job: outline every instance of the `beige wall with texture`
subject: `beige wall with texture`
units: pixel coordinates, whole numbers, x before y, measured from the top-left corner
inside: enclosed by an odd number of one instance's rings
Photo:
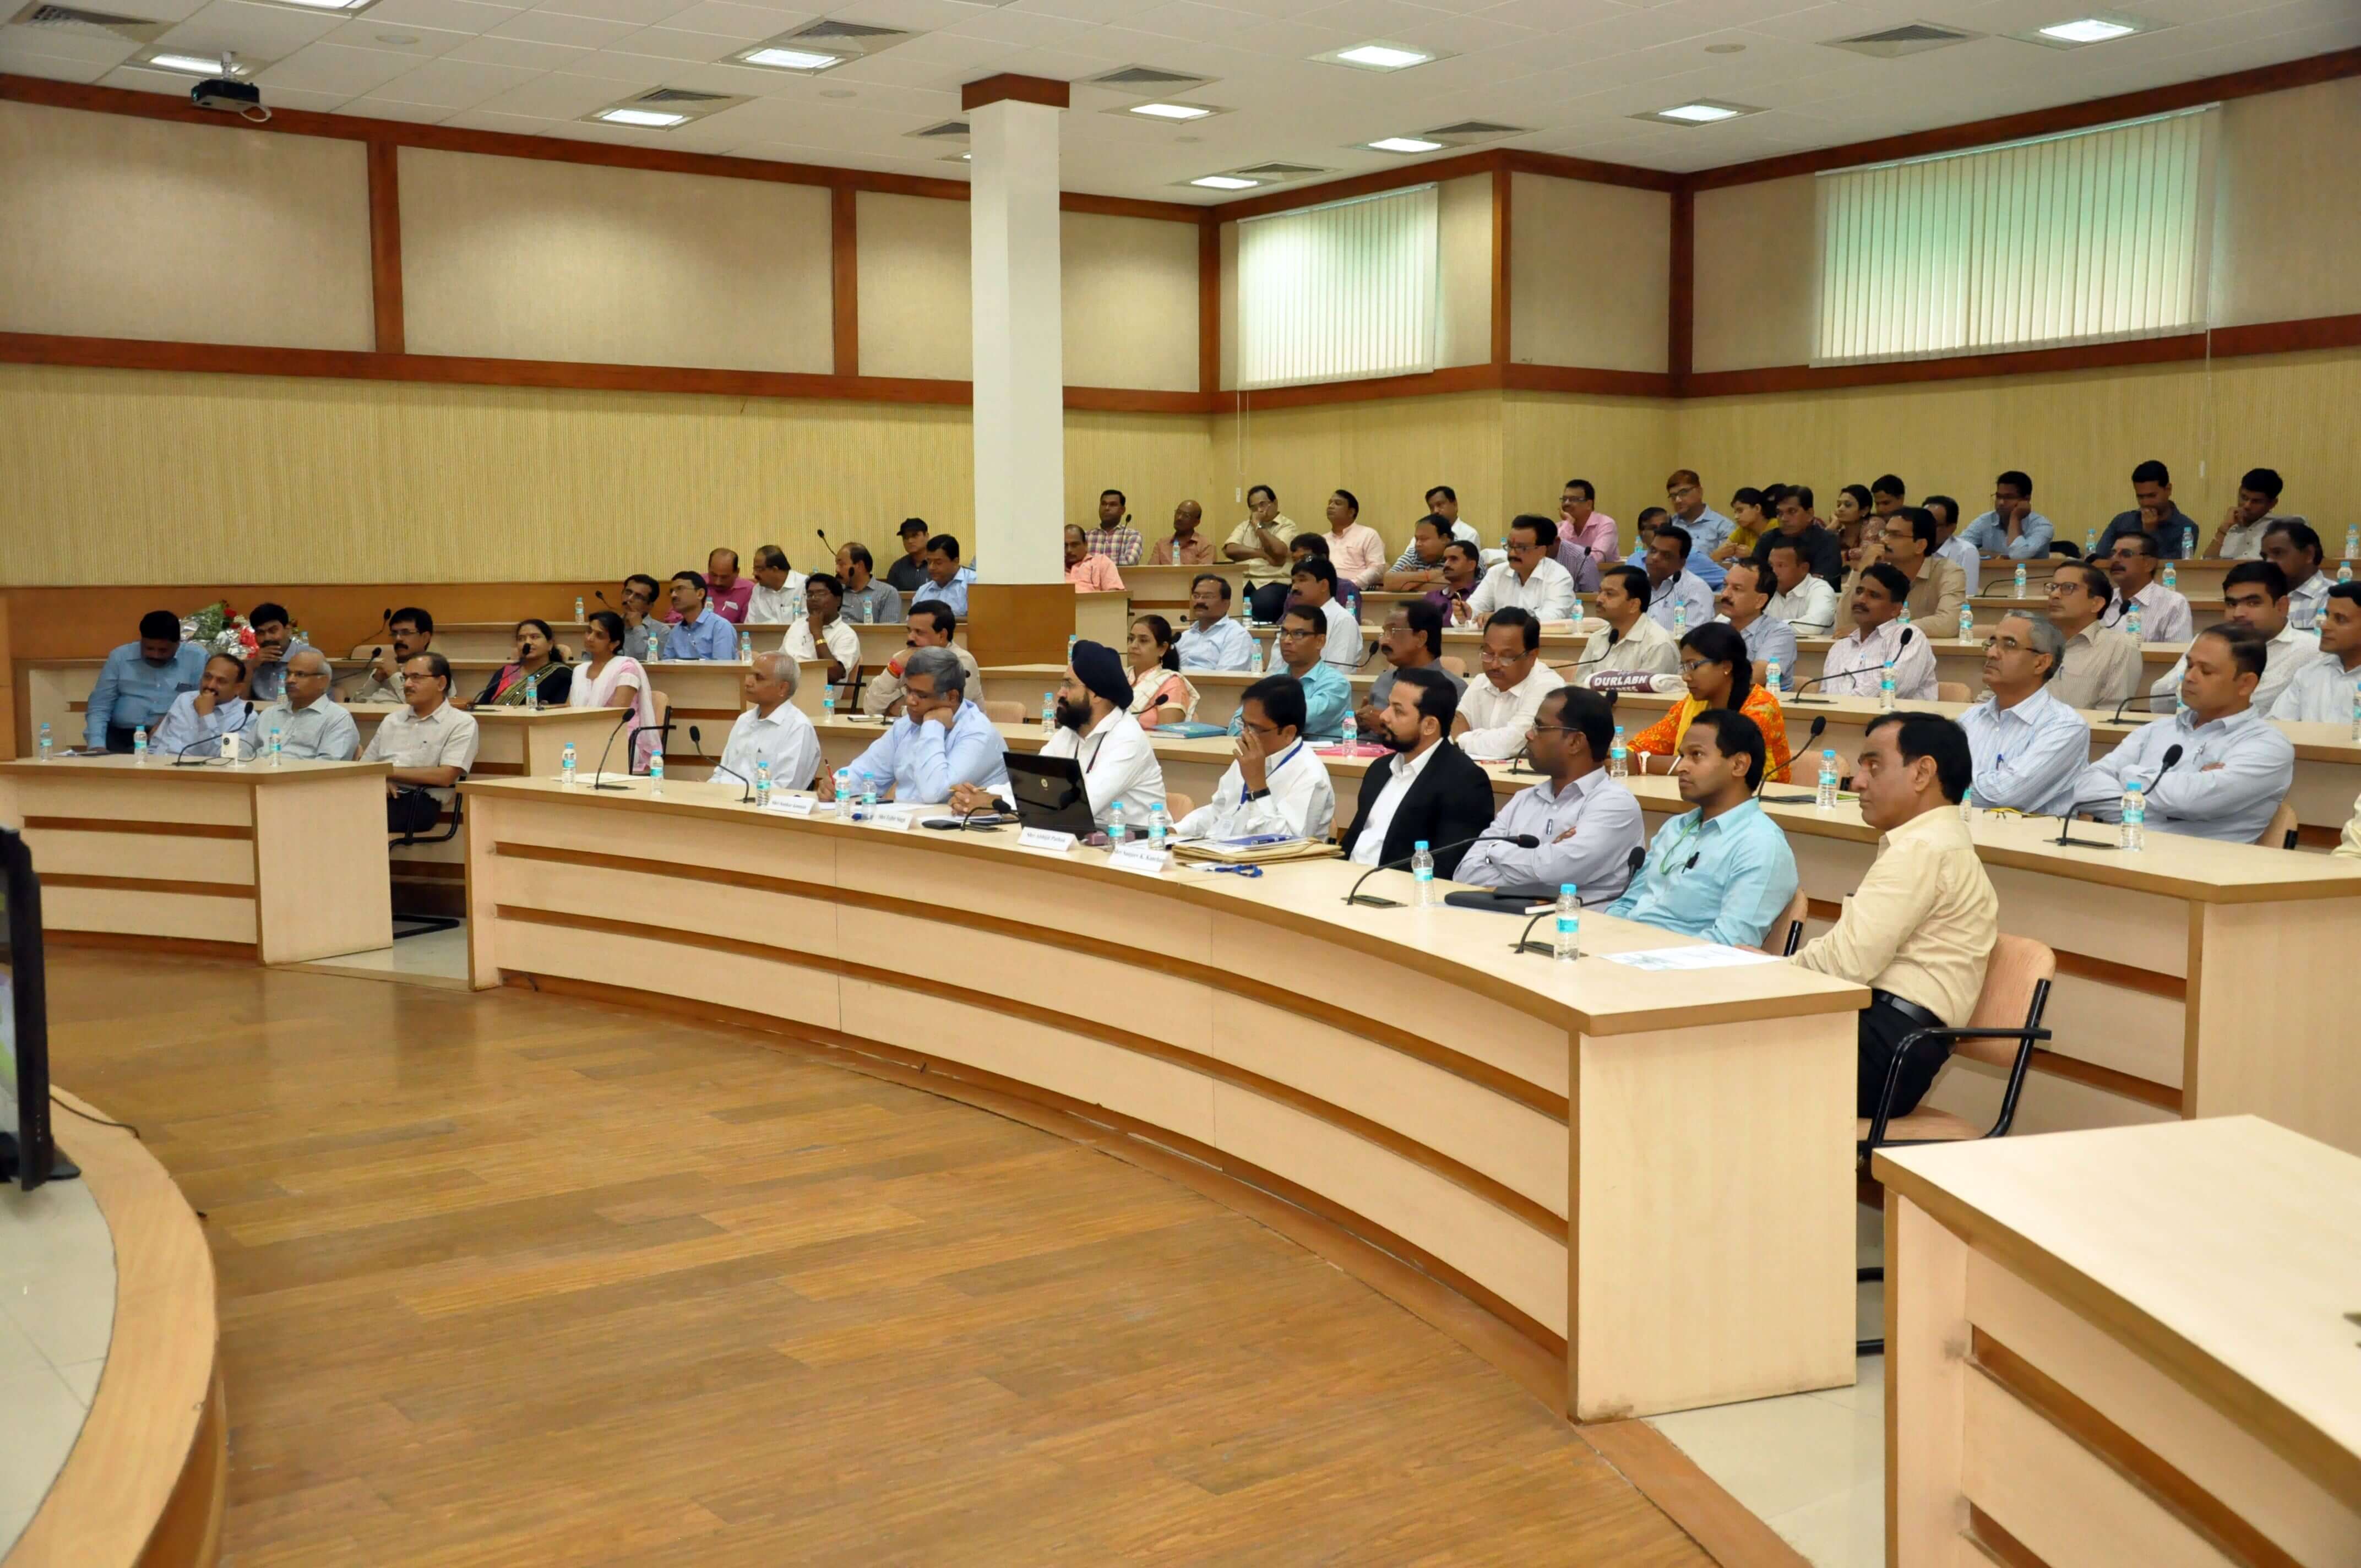
[[[1511,360],[1519,363],[1660,373],[1667,369],[1671,198],[1664,192],[1519,173],[1511,176],[1510,234]]]

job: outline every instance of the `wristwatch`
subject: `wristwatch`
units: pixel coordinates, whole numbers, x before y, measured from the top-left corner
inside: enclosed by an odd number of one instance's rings
[[[1244,805],[1268,796],[1271,793],[1268,787],[1260,790],[1242,790],[1239,804]]]

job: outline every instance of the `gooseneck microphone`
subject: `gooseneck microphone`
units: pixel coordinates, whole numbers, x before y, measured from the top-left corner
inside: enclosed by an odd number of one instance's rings
[[[753,795],[753,784],[741,772],[707,756],[702,750],[699,726],[693,724],[688,727],[688,734],[700,760],[708,763],[715,772],[726,773],[740,780],[743,788],[740,804],[750,804]]]
[[[1404,906],[1398,901],[1362,894],[1359,889],[1372,876],[1382,871],[1402,868],[1414,860],[1417,851],[1413,850],[1411,854],[1372,867],[1356,881],[1344,901],[1348,904],[1372,907],[1400,908]],[[1437,854],[1487,841],[1510,842],[1521,849],[1538,848],[1541,840],[1532,834],[1496,835],[1487,834],[1477,835],[1455,842],[1430,848],[1430,852]]]
[[[217,752],[210,756],[191,757],[188,753],[202,746],[217,747],[225,736],[241,735],[254,724],[259,711],[249,699],[247,704],[248,711],[244,721],[233,729],[220,730],[210,736],[202,737],[174,750],[172,766],[207,766],[222,761]]]
[[[2153,695],[2136,689],[2116,705],[2107,722],[2111,724],[2122,722],[2124,711],[2133,703]]]
[[[2070,836],[2074,823],[2075,808],[2070,803],[2061,814],[2061,830],[2059,839],[2049,841],[2058,846],[2103,850],[2118,849],[2121,845],[2103,841],[2077,839]],[[2144,789],[2151,790],[2180,761],[2184,753],[2182,745],[2176,743],[2169,747],[2155,776]]]
[[[1828,717],[1823,714],[1815,717],[1807,733],[1806,746],[1790,758],[1791,773],[1795,759],[1809,752],[1817,742],[1827,728]],[[1763,783],[1757,786],[1757,795],[1762,801],[1770,804],[1815,804],[1817,796],[1795,795],[1773,796],[1762,795],[1761,791],[1769,782],[1769,771],[1766,767]]]
[[[1538,911],[1531,917],[1512,948],[1512,951],[1555,959],[1554,945],[1531,939],[1531,931],[1541,919],[1555,915],[1555,905],[1552,905]],[[1627,876],[1626,889],[1646,860],[1647,849],[1643,845],[1632,847],[1626,859]]]
[[[1809,700],[1825,702],[1832,699],[1824,696],[1806,700],[1801,695],[1806,688],[1834,678],[1843,678],[1864,674],[1879,674],[1894,667],[1908,646],[1916,630],[1916,627],[1904,627],[1901,631],[1895,655],[1881,665],[1825,674],[1798,684],[1788,700],[1801,701]]]
[[[626,708],[603,747],[598,767],[595,770],[591,788],[605,790],[627,790],[630,786],[624,782],[607,783],[603,778],[604,764],[611,750],[613,741],[635,716],[634,710]]]

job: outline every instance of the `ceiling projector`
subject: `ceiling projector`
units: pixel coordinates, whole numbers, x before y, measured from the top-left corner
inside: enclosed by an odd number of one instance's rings
[[[238,76],[234,54],[225,50],[222,56],[223,76],[201,81],[191,89],[191,101],[195,107],[211,111],[235,114],[258,124],[271,119],[270,111],[262,104],[258,86]]]

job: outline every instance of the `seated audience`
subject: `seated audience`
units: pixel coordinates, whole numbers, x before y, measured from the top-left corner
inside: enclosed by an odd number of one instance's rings
[[[962,812],[984,808],[994,795],[1008,792],[1005,740],[967,691],[965,669],[949,648],[930,647],[912,652],[903,673],[905,710],[889,729],[849,765],[857,784],[862,777],[891,784],[893,798],[902,803],[950,804]],[[822,781],[823,798],[833,795],[832,781]]]
[[[1119,802],[1125,808],[1126,825],[1136,829],[1148,822],[1150,808],[1167,797],[1161,768],[1148,736],[1129,709],[1134,691],[1118,653],[1102,644],[1087,640],[1076,642],[1069,669],[1054,700],[1057,731],[1039,751],[1043,757],[1076,757],[1082,763],[1093,818],[1103,828],[1108,825]]]
[[[709,605],[713,612],[734,626],[743,621],[753,587],[752,581],[741,576],[738,553],[729,547],[718,547],[709,552],[705,579]]]
[[[347,700],[354,703],[397,703],[404,700],[405,684],[402,671],[408,661],[430,651],[434,630],[433,617],[423,609],[407,607],[395,611],[386,625],[390,646],[379,648],[360,684],[348,695]]]
[[[1159,541],[1149,557],[1149,565],[1163,565],[1209,566],[1215,562],[1213,543],[1201,531],[1202,510],[1199,502],[1186,499],[1174,507],[1170,534]]]
[[[1144,546],[1140,532],[1129,525],[1126,497],[1121,490],[1109,489],[1103,492],[1099,499],[1096,524],[1084,534],[1086,552],[1118,566],[1137,565]]]
[[[2361,707],[2361,582],[2347,582],[2332,587],[2316,630],[2321,658],[2299,663],[2268,712],[2276,720],[2347,725]]]
[[[1512,796],[1491,826],[1492,834],[1534,836],[1540,846],[1530,850],[1500,839],[1473,845],[1455,873],[1455,880],[1480,886],[1532,888],[1538,896],[1553,896],[1561,885],[1573,883],[1585,905],[1602,905],[1618,897],[1629,883],[1631,852],[1646,842],[1641,805],[1622,783],[1609,776],[1604,764],[1612,742],[1613,709],[1608,698],[1586,689],[1558,685],[1544,698],[1530,728],[1528,744],[1532,765],[1548,779]]]
[[[1479,545],[1455,539],[1445,546],[1443,561],[1443,582],[1426,597],[1446,614],[1454,624],[1472,623],[1475,619],[1471,602],[1488,576]]]
[[[852,542],[837,550],[836,565],[843,617],[856,624],[888,624],[900,622],[906,618],[901,592],[873,578],[873,560],[866,545]],[[974,572],[958,566],[959,547],[956,540],[946,534],[930,537],[924,563],[928,576],[917,591],[917,597],[941,598],[950,602],[956,614],[966,616],[966,587],[974,580]]]
[[[1709,604],[1711,592],[1720,587],[1723,570],[1715,554],[1731,537],[1735,525],[1731,520],[1707,505],[1703,484],[1695,471],[1684,468],[1674,471],[1664,483],[1669,523],[1679,528],[1686,545],[1680,558],[1688,573],[1703,584],[1705,603]],[[1689,625],[1701,624],[1709,615],[1691,615]]]
[[[2267,665],[2251,702],[2257,712],[2268,714],[2299,670],[2314,661],[2321,649],[2314,634],[2296,629],[2289,620],[2287,581],[2280,568],[2268,561],[2251,561],[2233,565],[2223,578],[2226,621],[2250,628],[2265,640]],[[2152,686],[2150,707],[2157,712],[2172,712],[2183,698],[2182,681],[2189,666],[2186,656]]]
[[[1756,797],[1765,777],[1764,735],[1750,718],[1727,709],[1708,709],[1697,716],[1684,736],[1676,779],[1681,798],[1696,808],[1666,822],[1659,830],[1641,869],[1606,913],[1667,930],[1735,946],[1758,946],[1795,894],[1799,877],[1784,834],[1763,812]]]
[[[2121,536],[2111,554],[2099,563],[2108,572],[2116,598],[2102,617],[2105,625],[2130,632],[2129,620],[2133,605],[2137,605],[2141,620],[2136,638],[2142,642],[2186,643],[2193,636],[2193,616],[2187,598],[2158,580],[2161,564],[2152,538],[2143,533]]]
[[[1191,581],[1190,620],[1178,637],[1180,666],[1184,671],[1246,671],[1257,654],[1256,640],[1245,626],[1231,618],[1232,588],[1228,579],[1218,572],[1200,572]]]
[[[1094,553],[1089,548],[1088,536],[1079,526],[1069,524],[1064,527],[1064,568],[1066,580],[1080,592],[1124,592],[1125,586],[1110,555]]]
[[[1436,485],[1427,489],[1422,499],[1428,512],[1443,518],[1451,537],[1480,545],[1480,539],[1474,526],[1461,518],[1459,502],[1454,488],[1447,485]]]
[[[665,629],[661,657],[669,662],[735,662],[738,653],[736,627],[709,608],[703,575],[691,570],[675,574],[670,586],[671,605],[678,619]]]
[[[478,720],[448,701],[453,677],[447,660],[430,650],[407,660],[401,669],[406,702],[382,719],[360,760],[392,764],[386,784],[388,829],[395,832],[422,833],[433,830],[442,811],[452,806],[456,786],[475,763],[479,741]]]
[[[2055,531],[2052,521],[2032,509],[2033,482],[2028,475],[2016,469],[2001,473],[1995,479],[1993,508],[1962,528],[1961,536],[1983,556],[2020,561],[2039,561],[2048,556]]]
[[[1324,658],[1328,621],[1318,608],[1298,604],[1284,611],[1274,644],[1277,658],[1271,674],[1286,674],[1302,687],[1307,710],[1301,733],[1315,744],[1330,744],[1341,739],[1344,718],[1350,710],[1352,693],[1347,674]],[[1241,718],[1234,713],[1228,729],[1233,735],[1241,733]]]
[[[242,695],[247,674],[244,662],[232,654],[214,653],[205,662],[197,689],[176,696],[150,734],[150,750],[174,759],[206,749],[225,735],[238,734],[242,756],[252,758],[256,753],[255,737],[251,733],[255,709]]]
[[[912,603],[939,598],[950,603],[957,615],[967,616],[967,590],[974,579],[974,572],[960,565],[960,544],[955,537],[946,533],[936,535],[928,541],[926,561],[928,578],[913,598]]]
[[[1133,620],[1126,641],[1127,671],[1134,690],[1129,707],[1145,730],[1193,721],[1200,698],[1196,689],[1180,672],[1175,636],[1169,622],[1162,615],[1148,614]]]
[[[2227,622],[2205,629],[2191,644],[2180,685],[2181,709],[2171,718],[2143,724],[2104,758],[2086,764],[2077,778],[2074,806],[2105,821],[2119,821],[2123,794],[2136,779],[2146,787],[2145,825],[2158,831],[2251,844],[2264,831],[2293,781],[2293,743],[2251,706],[2267,667],[2267,642],[2260,630]],[[2166,751],[2178,747],[2182,754],[2169,770],[2163,765]]]
[[[1730,562],[1749,556],[1763,536],[1776,525],[1766,507],[1765,491],[1753,487],[1741,487],[1733,492],[1731,513],[1733,527],[1730,537],[1711,552],[1709,557],[1726,567]]]
[[[814,573],[806,579],[806,615],[786,629],[777,650],[799,661],[829,660],[828,680],[832,684],[849,681],[862,660],[859,633],[842,617],[842,585],[833,575]]]
[[[204,673],[206,655],[201,645],[182,640],[180,621],[170,612],[159,609],[145,613],[138,623],[138,640],[114,648],[102,665],[85,707],[85,747],[128,754],[132,751],[136,729],[154,729],[179,696],[197,690]]]
[[[1269,675],[1252,683],[1241,695],[1234,761],[1224,772],[1210,802],[1185,816],[1175,828],[1183,839],[1226,839],[1268,835],[1325,840],[1332,832],[1335,803],[1333,784],[1324,763],[1304,735],[1303,687],[1283,675]]]
[[[248,699],[260,706],[280,700],[287,661],[294,649],[309,645],[292,631],[291,617],[285,608],[272,601],[257,604],[246,618],[258,645],[247,685]]]
[[[1292,579],[1293,609],[1310,608],[1318,611],[1326,622],[1326,641],[1323,657],[1347,675],[1358,668],[1364,658],[1363,639],[1356,618],[1333,598],[1339,577],[1328,559],[1314,555],[1297,563]]]
[[[2065,641],[2056,625],[2025,611],[2004,615],[1986,642],[1982,678],[1988,694],[1957,719],[1971,746],[1975,805],[1993,809],[2011,809],[2028,815],[2063,816],[2070,808],[2076,779],[2089,756],[2090,727],[2084,718],[2049,689],[2064,661]]]
[[[1392,753],[1368,767],[1359,787],[1356,813],[1342,841],[1346,859],[1366,868],[1398,863],[1407,869],[1418,842],[1430,846],[1438,880],[1452,880],[1472,839],[1485,833],[1495,813],[1490,782],[1483,768],[1452,743],[1448,733],[1456,715],[1453,689],[1438,669],[1399,671],[1376,739]]]
[[[1232,532],[1220,550],[1224,561],[1243,564],[1247,586],[1246,594],[1255,620],[1264,622],[1275,621],[1284,606],[1291,573],[1290,544],[1299,532],[1297,525],[1280,514],[1276,491],[1267,485],[1256,485],[1247,490],[1248,515]]]
[[[932,600],[911,609],[906,642],[906,651],[931,647],[948,648],[966,673],[966,691],[980,692],[983,688],[980,668],[967,650],[955,641],[957,619],[947,604]],[[904,698],[902,677],[909,659],[908,651],[892,658],[882,672],[865,683],[862,699],[862,710],[873,716],[899,717]],[[836,639],[830,637],[829,645],[834,655]],[[805,623],[806,635],[809,635],[808,622]]]
[[[1308,559],[1315,557],[1334,565],[1329,556],[1328,538],[1324,533],[1298,534],[1290,543],[1290,588],[1281,609],[1298,602],[1291,585],[1291,575],[1294,567]],[[1340,574],[1333,587],[1334,602],[1357,620],[1359,588]]]
[[[1865,532],[1871,529],[1875,516],[1872,496],[1868,487],[1854,482],[1841,487],[1832,509],[1832,524],[1842,566],[1838,581],[1855,565]]]
[[[1758,571],[1767,570],[1773,593],[1766,610],[1767,616],[1785,623],[1796,637],[1826,637],[1833,635],[1837,611],[1836,587],[1832,582],[1811,568],[1801,542],[1783,535],[1772,536],[1767,553],[1757,554]],[[1833,536],[1829,534],[1830,549],[1833,554]]]
[[[1726,567],[1725,584],[1714,601],[1721,620],[1741,635],[1748,659],[1759,667],[1765,682],[1771,663],[1778,666],[1777,690],[1792,690],[1797,678],[1798,652],[1795,632],[1788,623],[1771,613],[1770,579],[1768,571],[1750,558],[1741,558]]]
[[[2093,557],[2110,554],[2116,540],[2129,533],[2146,532],[2156,541],[2158,554],[2169,560],[2193,554],[2197,525],[2174,503],[2169,470],[2164,463],[2151,459],[2136,466],[2131,477],[2136,506],[2116,515],[2101,533],[2092,551]]]
[[[2276,510],[2283,487],[2280,476],[2270,468],[2254,468],[2241,478],[2237,501],[2229,508],[2205,551],[2207,558],[2246,560],[2262,559],[2262,538],[2268,525],[2277,521],[2306,521],[2301,515],[2279,513]]]
[[[1741,712],[1754,722],[1764,739],[1766,776],[1775,782],[1787,782],[1790,757],[1783,709],[1777,696],[1753,680],[1752,663],[1739,634],[1727,625],[1709,623],[1691,630],[1679,641],[1680,668],[1688,694],[1673,709],[1634,737],[1629,748],[1638,772],[1643,776],[1654,772],[1674,773],[1686,732],[1698,714],[1714,708]]]
[[[2113,598],[2113,581],[2102,567],[2085,561],[2069,561],[2055,567],[2048,591],[2048,618],[2065,641],[2061,666],[2052,682],[2052,694],[2070,707],[2112,709],[2137,690],[2143,669],[2139,642],[2125,632],[2103,624]]]
[[[1894,1117],[1915,1110],[1949,1053],[1947,1044],[1921,1041],[1897,1061],[1897,1047],[1919,1028],[1962,1026],[1972,1017],[1997,937],[1997,898],[1957,806],[1972,776],[1971,747],[1957,724],[1930,713],[1881,715],[1870,724],[1854,775],[1863,821],[1883,834],[1878,853],[1833,927],[1793,956],[1795,965],[1870,987],[1871,1003],[1858,1014],[1859,1065],[1856,1113],[1872,1118],[1883,1104]]]
[[[519,621],[514,628],[515,657],[490,674],[481,691],[470,701],[463,701],[457,706],[548,707],[567,706],[572,670],[559,659],[560,652],[548,622],[536,618]]]
[[[1587,479],[1569,479],[1563,488],[1555,558],[1573,576],[1579,593],[1596,593],[1603,569],[1620,563],[1620,539],[1617,521],[1595,509],[1595,487]]]
[[[752,585],[741,625],[788,625],[805,613],[804,574],[794,571],[784,550],[775,544],[764,544],[755,551]]]
[[[927,579],[924,557],[930,532],[924,519],[911,517],[904,520],[897,532],[902,553],[888,568],[885,579],[886,586],[899,594],[914,593]]]
[[[1430,513],[1414,523],[1411,543],[1395,561],[1382,581],[1385,591],[1397,593],[1425,592],[1444,585],[1444,553],[1453,538],[1450,522],[1438,513]]]
[[[1863,565],[1881,561],[1900,574],[1907,584],[1904,600],[1913,623],[1922,626],[1921,636],[1956,637],[1958,610],[1966,598],[1966,585],[1958,565],[1932,554],[1938,532],[1931,513],[1922,507],[1904,507],[1885,517],[1882,528],[1866,529],[1857,558]],[[1846,587],[1847,595],[1861,575],[1858,566]]]
[[[662,638],[666,629],[665,620],[653,610],[664,590],[654,577],[644,574],[633,574],[623,581],[620,591],[621,617],[627,629],[619,651],[625,656],[642,663],[662,659]]]
[[[1834,624],[1833,596],[1845,573],[1842,549],[1837,535],[1820,523],[1813,514],[1814,494],[1808,486],[1784,486],[1773,507],[1778,527],[1759,538],[1752,554],[1757,563],[1771,567],[1784,596],[1795,588],[1773,558],[1773,554],[1784,543],[1794,549],[1801,572],[1826,584],[1830,597],[1829,625]],[[1773,612],[1796,626],[1801,635],[1825,635],[1803,630],[1806,622],[1774,609]]]
[[[568,686],[567,707],[577,708],[629,708],[625,729],[642,731],[631,739],[625,761],[626,772],[642,772],[663,739],[654,729],[653,693],[650,677],[640,661],[622,652],[628,633],[624,617],[608,609],[590,613],[585,631],[586,658]]]
[[[1468,616],[1478,624],[1501,609],[1512,607],[1525,610],[1538,621],[1563,622],[1572,620],[1575,597],[1574,579],[1554,555],[1556,540],[1555,525],[1550,519],[1526,514],[1514,518],[1509,531],[1508,564],[1487,574],[1467,600]]]
[[[2317,532],[2302,521],[2274,521],[2264,529],[2261,546],[2264,559],[2278,566],[2289,583],[2288,620],[2299,630],[2313,630],[2333,582],[2323,570],[2324,550]]]
[[[1713,618],[1713,587],[1689,566],[1694,558],[1691,539],[1686,530],[1675,521],[1657,526],[1646,545],[1642,560],[1651,588],[1647,615],[1676,638],[1685,630],[1708,622]]]
[[[1330,531],[1326,536],[1329,557],[1339,579],[1359,589],[1375,588],[1382,578],[1389,558],[1378,531],[1357,521],[1358,503],[1351,492],[1340,489],[1334,492],[1325,508]]]
[[[333,699],[334,669],[324,654],[306,644],[287,656],[280,706],[267,710],[263,718],[266,739],[271,728],[278,729],[282,755],[290,758],[329,761],[353,761],[360,749],[357,726],[349,713]]]
[[[1534,615],[1512,606],[1493,612],[1485,628],[1481,651],[1481,678],[1467,682],[1458,694],[1452,737],[1466,755],[1480,762],[1505,760],[1516,756],[1523,746],[1541,701],[1562,684],[1561,677],[1539,660],[1540,625]]]
[[[796,660],[774,651],[755,653],[741,682],[741,697],[749,705],[735,719],[721,751],[716,775],[728,776],[750,790],[756,781],[758,762],[769,764],[769,784],[783,791],[801,791],[811,785],[820,762],[820,746],[813,723],[793,702],[801,675]]]
[[[1898,699],[1932,701],[1937,696],[1937,666],[1923,630],[1900,624],[1899,617],[1909,586],[1902,572],[1878,560],[1858,569],[1849,586],[1853,630],[1831,645],[1825,657],[1819,690],[1826,695],[1876,698],[1884,674],[1891,673]]]
[[[1643,671],[1666,675],[1675,673],[1678,663],[1677,642],[1671,633],[1646,614],[1652,587],[1646,571],[1626,563],[1602,569],[1600,587],[1593,605],[1607,628],[1592,635],[1571,679],[1574,685],[1587,685],[1599,674]]]
[[[1881,520],[1887,519],[1903,510],[1907,503],[1906,485],[1899,477],[1889,473],[1871,482],[1872,515]]]
[[[1389,611],[1378,641],[1387,666],[1374,680],[1367,698],[1356,714],[1357,727],[1364,732],[1374,733],[1380,722],[1379,715],[1388,705],[1397,673],[1404,669],[1436,667],[1452,685],[1455,698],[1464,698],[1467,681],[1440,663],[1443,646],[1443,612],[1430,600],[1422,598],[1395,605]]]
[[[1959,532],[1959,501],[1946,495],[1929,495],[1925,499],[1924,509],[1934,521],[1937,541],[1933,554],[1959,567],[1968,598],[1982,593],[1982,560],[1975,549]]]

